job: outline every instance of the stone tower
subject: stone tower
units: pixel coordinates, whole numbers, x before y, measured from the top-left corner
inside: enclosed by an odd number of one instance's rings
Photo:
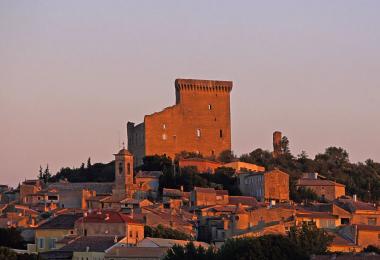
[[[115,156],[115,188],[113,191],[113,195],[120,198],[131,197],[131,194],[133,186],[133,155],[127,150],[123,147]]]
[[[275,131],[273,134],[273,157],[276,158],[282,154],[282,149],[281,145],[282,137],[282,133],[279,131]]]
[[[175,79],[175,88],[176,104],[166,108],[162,111],[151,114],[144,117],[144,122],[135,126],[134,123],[129,122],[127,126],[128,136],[128,148],[135,156],[137,165],[142,163],[142,158],[147,155],[166,155],[174,159],[176,154],[184,151],[200,153],[204,156],[218,156],[223,150],[231,150],[231,129],[230,106],[230,93],[233,85],[231,81],[202,80],[190,79]]]

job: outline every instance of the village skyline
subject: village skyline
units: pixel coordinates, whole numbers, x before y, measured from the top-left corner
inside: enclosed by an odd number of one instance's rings
[[[144,115],[174,103],[174,79],[181,78],[232,80],[235,86],[231,98],[232,150],[237,154],[247,153],[257,148],[271,149],[271,132],[279,130],[289,137],[291,151],[296,155],[305,149],[311,157],[330,146],[344,147],[349,153],[352,161],[364,161],[369,158],[380,162],[379,114],[380,92],[378,75],[380,38],[378,10],[379,4],[375,1],[360,3],[353,1],[311,4],[300,1],[273,4],[256,2],[233,5],[227,2],[160,4],[152,2],[150,8],[145,8],[143,3],[117,2],[112,6],[96,1],[86,2],[0,1],[0,33],[3,43],[0,47],[0,119],[2,123],[0,130],[0,181],[14,186],[21,180],[34,177],[40,165],[49,165],[54,173],[62,167],[78,166],[90,156],[94,162],[106,162],[112,160],[112,155],[119,147],[121,138],[126,135],[125,129],[127,121],[139,122]]]

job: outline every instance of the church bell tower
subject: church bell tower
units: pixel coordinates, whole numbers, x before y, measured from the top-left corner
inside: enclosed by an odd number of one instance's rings
[[[116,154],[114,154],[115,158],[115,188],[113,191],[113,195],[121,198],[132,197],[133,179],[133,156],[127,149],[123,148]]]

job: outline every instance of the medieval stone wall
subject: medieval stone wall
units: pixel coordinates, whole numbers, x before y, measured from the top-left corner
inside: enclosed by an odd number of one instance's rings
[[[206,156],[219,155],[222,151],[231,149],[230,97],[230,92],[232,89],[232,82],[228,81],[195,80],[189,79],[177,79],[175,83],[176,93],[176,105],[167,108],[162,111],[145,116],[144,121],[144,126],[137,130],[138,126],[134,127],[133,123],[128,123],[128,149],[138,158],[136,158],[141,164],[140,154],[149,155],[166,155],[172,158],[178,153],[182,151],[196,152]],[[145,140],[138,139],[140,135]],[[144,130],[144,134],[139,132]]]

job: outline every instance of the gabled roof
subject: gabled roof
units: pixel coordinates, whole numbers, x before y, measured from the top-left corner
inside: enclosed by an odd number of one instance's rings
[[[328,180],[314,179],[299,179],[296,185],[299,186],[334,186],[345,187],[345,185],[332,181]]]
[[[255,197],[245,196],[229,196],[229,204],[231,204],[235,205],[239,204],[239,203],[243,205],[255,207],[258,206],[258,203]]]
[[[106,258],[119,259],[117,258],[125,259],[126,257],[130,258],[139,259],[145,259],[143,258],[152,259],[161,259],[166,255],[167,251],[170,248],[150,247],[145,247],[147,248],[139,247],[122,247],[116,246],[118,247],[114,247],[106,253]]]
[[[128,223],[141,224],[140,222],[132,218],[125,214],[119,212],[111,211],[97,211],[89,213],[78,221],[82,221],[85,223]]]
[[[58,250],[60,251],[77,252],[86,252],[88,248],[89,253],[90,252],[103,252],[111,247],[115,244],[116,244],[115,239],[115,237],[109,236],[87,236],[85,237],[79,237],[60,249]],[[121,239],[116,237],[117,241]]]
[[[163,188],[163,196],[176,196],[181,197],[182,195],[182,191],[178,189]]]
[[[372,204],[373,203],[368,203],[361,201],[356,201],[352,199],[345,199],[341,198],[336,200],[335,199],[334,203],[346,210],[352,213],[358,210],[369,211],[376,211],[377,209],[376,205]]]
[[[55,217],[40,225],[37,229],[74,229],[75,221],[79,219],[81,216],[81,214],[63,214]]]

